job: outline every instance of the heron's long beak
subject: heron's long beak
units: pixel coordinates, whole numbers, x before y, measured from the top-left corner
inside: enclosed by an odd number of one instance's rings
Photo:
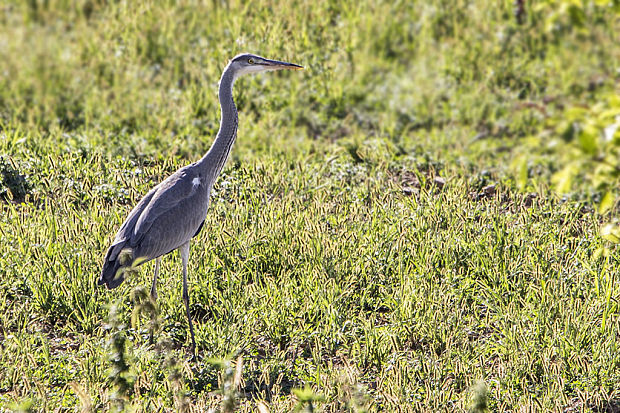
[[[265,60],[262,64],[271,70],[285,69],[290,70],[304,70],[303,66],[302,66],[295,64],[286,62],[274,60]]]

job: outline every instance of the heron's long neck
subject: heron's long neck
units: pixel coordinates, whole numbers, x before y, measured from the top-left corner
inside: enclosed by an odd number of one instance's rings
[[[235,79],[233,73],[228,66],[222,75],[219,85],[219,100],[221,108],[221,117],[220,128],[214,142],[209,150],[205,155],[198,163],[199,167],[203,167],[207,174],[211,176],[213,182],[220,173],[225,163],[229,156],[231,149],[236,137],[238,124],[238,116],[232,93],[233,84]]]

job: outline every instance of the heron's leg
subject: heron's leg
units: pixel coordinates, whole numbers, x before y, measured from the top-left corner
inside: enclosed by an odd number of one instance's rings
[[[161,257],[157,257],[155,263],[155,270],[152,284],[151,293],[151,298],[154,304],[156,303],[157,299],[157,292],[156,287],[157,283],[157,279],[160,268],[160,265]],[[152,329],[149,335],[149,343],[152,344],[154,343],[154,339],[153,332]]]
[[[152,284],[151,293],[151,297],[154,302],[158,301],[157,300],[157,279],[160,268],[160,265],[161,257],[157,257],[155,261],[155,270]]]
[[[189,253],[190,245],[189,241],[183,245],[179,249],[183,266],[183,299],[186,309],[187,316],[192,342],[192,355],[195,355],[196,347],[194,331],[190,313],[189,304],[188,284],[187,279],[187,269],[189,257]]]

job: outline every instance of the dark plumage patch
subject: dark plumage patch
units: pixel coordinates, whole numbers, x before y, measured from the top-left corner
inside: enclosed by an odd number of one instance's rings
[[[205,220],[203,220],[195,233],[192,237],[193,238],[197,236],[200,232],[203,227]]]

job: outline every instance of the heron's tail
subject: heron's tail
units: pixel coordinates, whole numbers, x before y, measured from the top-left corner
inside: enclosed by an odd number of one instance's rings
[[[122,245],[117,244],[110,247],[106,255],[102,271],[97,285],[105,285],[109,290],[117,287],[125,280],[125,272],[131,267],[133,259],[131,249],[122,249]]]

